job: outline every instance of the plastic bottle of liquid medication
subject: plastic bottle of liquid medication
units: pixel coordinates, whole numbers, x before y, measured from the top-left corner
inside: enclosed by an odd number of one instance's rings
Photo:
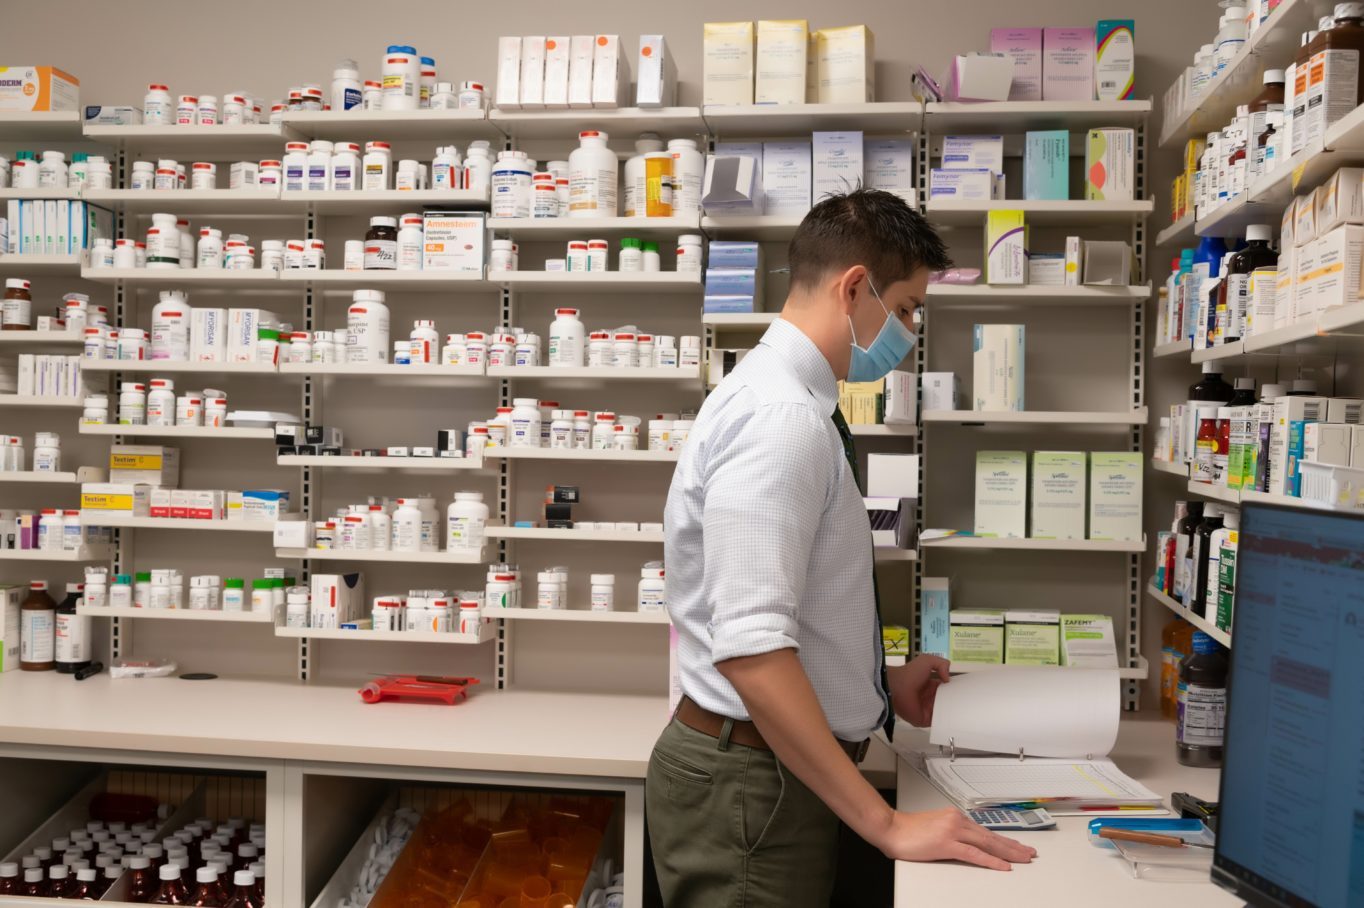
[[[47,583],[43,581],[32,581],[29,585],[29,594],[20,607],[20,669],[26,671],[50,671],[55,669],[55,620],[57,604],[47,592]]]
[[[69,582],[66,586],[66,597],[54,612],[54,655],[57,672],[72,674],[89,665],[91,648],[90,632],[91,618],[87,615],[78,615],[76,610],[82,599],[82,585]]]
[[[614,217],[618,215],[617,192],[619,161],[607,145],[608,137],[606,133],[595,130],[586,130],[579,133],[580,146],[569,155],[569,191],[570,197],[569,217]]]
[[[1223,754],[1228,662],[1225,651],[1210,636],[1196,629],[1192,635],[1192,650],[1180,663],[1178,687],[1177,758],[1181,765],[1207,767],[1220,767]]]

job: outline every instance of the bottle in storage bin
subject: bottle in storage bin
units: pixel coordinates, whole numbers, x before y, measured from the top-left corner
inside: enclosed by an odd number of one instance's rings
[[[569,192],[570,196],[569,217],[616,217],[618,213],[617,192],[619,161],[607,145],[608,137],[606,133],[596,130],[586,130],[579,133],[580,146],[570,154]]]

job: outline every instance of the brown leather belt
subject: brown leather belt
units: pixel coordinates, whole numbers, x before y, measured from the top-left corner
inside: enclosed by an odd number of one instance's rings
[[[733,720],[707,710],[684,695],[673,718],[690,728],[713,738],[720,739],[726,723],[732,723],[728,741],[749,747],[770,751],[771,749],[753,722],[745,720]],[[834,738],[854,763],[860,763],[866,755],[869,745],[869,738],[855,743]]]

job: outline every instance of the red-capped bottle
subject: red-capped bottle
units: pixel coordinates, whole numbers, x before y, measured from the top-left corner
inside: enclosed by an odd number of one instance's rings
[[[189,894],[181,878],[180,866],[168,863],[159,868],[159,876],[160,884],[154,896],[150,899],[150,903],[164,905],[187,905],[189,901]]]

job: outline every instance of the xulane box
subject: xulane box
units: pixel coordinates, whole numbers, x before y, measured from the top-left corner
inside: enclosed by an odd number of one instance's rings
[[[1006,610],[1004,614],[1005,626],[1005,648],[1004,663],[1014,665],[1059,665],[1059,655],[1060,613],[1053,610]]]
[[[1002,664],[1004,660],[1004,616],[1002,612],[991,610],[959,610],[951,611],[949,618],[950,661],[980,664]]]

